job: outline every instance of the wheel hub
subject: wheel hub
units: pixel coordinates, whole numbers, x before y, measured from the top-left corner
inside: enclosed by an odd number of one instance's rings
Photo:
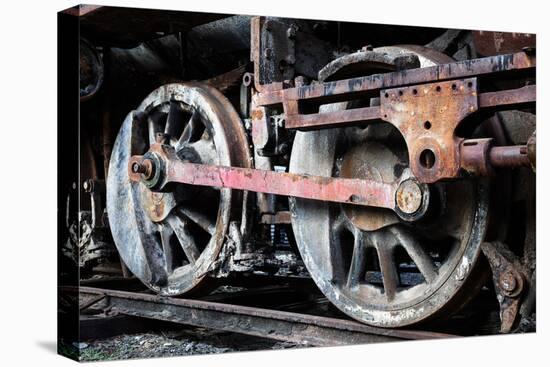
[[[407,214],[413,214],[418,211],[421,207],[423,202],[422,197],[423,197],[421,188],[413,179],[409,179],[402,182],[398,188],[396,194],[396,203],[398,208],[403,212]]]

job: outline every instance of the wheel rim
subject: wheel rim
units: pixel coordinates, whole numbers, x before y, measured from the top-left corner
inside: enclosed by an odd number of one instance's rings
[[[174,147],[180,159],[196,163],[246,167],[250,164],[245,135],[240,119],[227,99],[213,88],[197,83],[165,85],[152,92],[135,111],[131,112],[125,120],[115,142],[110,164],[107,187],[107,209],[114,240],[121,257],[130,270],[145,284],[156,292],[167,295],[178,295],[194,290],[203,283],[222,247],[229,222],[237,217],[241,203],[241,194],[233,190],[193,186],[175,185],[170,191],[161,193],[152,192],[143,184],[130,181],[127,170],[128,161],[131,155],[144,154],[155,140],[158,133],[167,135],[166,142]]]
[[[461,181],[452,183],[438,183],[429,190],[431,198],[442,203],[430,217],[419,222],[409,223],[402,221],[389,211],[355,207],[294,198],[290,199],[293,231],[302,257],[314,281],[331,302],[348,315],[368,324],[384,327],[396,327],[414,324],[451,311],[467,300],[463,290],[473,285],[472,294],[481,282],[475,279],[481,243],[485,233],[488,202],[487,186],[485,182]],[[390,183],[395,177],[395,171],[406,170],[408,165],[405,142],[395,128],[385,124],[359,128],[334,129],[311,132],[298,132],[295,137],[289,170],[295,173],[356,178],[374,177]],[[348,108],[345,103],[321,106],[323,113]],[[425,59],[423,67],[431,65]],[[395,46],[391,51],[400,52]]]

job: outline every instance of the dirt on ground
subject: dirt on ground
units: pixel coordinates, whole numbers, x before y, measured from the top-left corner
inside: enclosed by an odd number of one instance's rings
[[[80,361],[95,361],[178,356],[202,354],[213,354],[242,351],[266,350],[295,348],[299,345],[286,342],[280,342],[268,339],[227,332],[214,331],[200,328],[189,328],[177,331],[151,332],[116,336],[109,338],[75,344],[74,346],[80,350]]]

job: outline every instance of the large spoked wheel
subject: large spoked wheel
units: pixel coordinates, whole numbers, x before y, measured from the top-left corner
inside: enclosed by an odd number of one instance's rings
[[[371,325],[382,327],[401,327],[432,319],[439,315],[451,313],[470,299],[485,281],[480,263],[480,247],[487,227],[488,187],[486,182],[472,179],[430,185],[430,206],[426,216],[415,222],[404,221],[390,210],[362,207],[294,198],[289,199],[293,230],[300,253],[313,280],[332,303],[349,316]],[[355,127],[296,133],[290,164],[290,172],[333,177],[364,178],[392,182],[409,169],[406,144],[398,131],[389,124],[379,124],[366,127]],[[345,102],[320,107],[324,112],[348,108]]]
[[[179,158],[188,162],[229,166],[250,167],[250,160],[245,133],[240,119],[230,103],[221,93],[206,85],[197,83],[165,85],[152,92],[135,111],[131,112],[125,120],[115,142],[110,164],[107,187],[107,206],[110,224],[114,240],[121,257],[132,273],[151,289],[163,295],[180,295],[197,289],[205,283],[206,275],[220,252],[230,221],[236,218],[242,207],[242,195],[238,192],[226,189],[181,185],[174,186],[167,192],[152,192],[142,183],[132,182],[128,176],[128,162],[131,155],[143,155],[159,137],[174,147]]]

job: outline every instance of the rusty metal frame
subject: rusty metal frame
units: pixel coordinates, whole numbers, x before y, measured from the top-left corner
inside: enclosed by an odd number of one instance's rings
[[[325,128],[340,127],[347,126],[374,121],[379,121],[383,119],[383,114],[380,106],[374,106],[330,112],[310,114],[304,114],[294,113],[286,114],[285,128],[290,129],[297,129],[305,131]],[[479,93],[477,105],[478,109],[508,109],[521,107],[535,102],[536,98],[536,85],[531,85],[520,88],[495,92]],[[253,119],[258,119],[264,116],[262,107],[258,107],[252,115]],[[432,84],[425,84],[417,85],[417,88],[428,87]],[[288,102],[285,106],[289,107],[295,102]]]
[[[451,133],[455,132],[451,129],[447,141],[429,137],[408,135],[413,137],[409,145],[416,149],[418,159],[411,165],[412,171],[421,170],[418,176],[404,175],[394,182],[389,183],[370,179],[359,179],[326,177],[256,169],[191,163],[180,160],[172,147],[159,143],[153,144],[145,156],[137,155],[130,157],[128,164],[128,174],[131,180],[144,183],[152,191],[164,191],[173,183],[226,188],[326,201],[390,209],[406,220],[414,220],[404,214],[400,198],[403,184],[412,180],[419,193],[417,198],[408,197],[407,203],[413,200],[414,204],[413,212],[417,211],[422,216],[420,208],[427,206],[423,182],[434,182],[442,178],[456,177],[462,168],[473,174],[488,175],[492,173],[493,167],[505,167],[528,166],[532,163],[529,158],[527,146],[491,147],[491,139],[458,139]],[[435,151],[439,160],[433,163],[433,167],[422,167],[422,154],[427,150]]]
[[[392,88],[417,84],[446,81],[446,80],[475,77],[506,72],[518,72],[528,70],[534,70],[536,66],[536,58],[534,54],[523,52],[476,59],[422,68],[379,74],[324,83],[319,83],[293,88],[261,91],[255,98],[255,105],[260,106],[266,106],[283,105],[287,114],[292,115],[294,111],[293,104],[300,102],[308,101],[323,104],[343,101],[366,94],[376,96],[379,90],[386,88]]]
[[[331,346],[409,340],[441,339],[457,336],[448,334],[424,331],[402,330],[390,330],[368,326],[354,321],[275,310],[190,299],[163,297],[149,294],[88,287],[62,287],[60,291],[102,297],[96,304],[104,308],[108,308],[109,312],[172,322],[251,335],[312,346]]]
[[[478,94],[478,77],[506,72],[534,70],[537,62],[533,53],[522,52],[429,67],[388,73],[286,89],[279,88],[258,93],[253,97],[254,107],[252,112],[253,126],[258,126],[268,113],[267,107],[282,105],[285,116],[285,128],[290,129],[308,130],[347,126],[377,121],[385,121],[394,125],[402,134],[408,146],[410,166],[414,176],[422,183],[430,183],[459,176],[462,168],[470,168],[472,155],[468,167],[460,166],[464,161],[460,156],[463,140],[455,135],[455,130],[466,117],[482,109],[516,108],[536,103],[536,85],[529,85],[521,88]],[[322,104],[346,101],[365,96],[380,97],[380,105],[353,109],[345,109],[323,113],[317,112],[306,114],[304,110],[317,111]],[[527,155],[519,149],[505,152],[518,154],[513,160],[528,165]],[[476,159],[486,161],[474,165],[486,167],[489,156],[477,155]],[[486,173],[491,170],[476,170]]]
[[[491,142],[468,141],[455,135],[455,131],[465,118],[479,110],[515,107],[535,103],[537,86],[531,84],[521,88],[480,94],[477,76],[535,69],[535,54],[523,52],[428,67],[286,89],[279,85],[260,85],[256,77],[254,81],[260,91],[253,96],[251,115],[254,127],[267,118],[270,108],[277,104],[283,105],[286,129],[317,129],[376,121],[386,121],[395,126],[403,135],[408,147],[411,177],[403,177],[398,182],[388,183],[370,180],[309,176],[246,168],[214,166],[189,163],[177,159],[176,154],[160,142],[152,146],[150,152],[144,156],[135,156],[130,159],[128,169],[131,180],[142,180],[152,190],[163,190],[166,185],[173,182],[195,185],[222,187],[295,197],[387,208],[401,214],[395,199],[399,185],[408,178],[414,178],[420,185],[458,177],[465,171],[475,174],[491,174],[491,162],[500,167],[530,165],[527,146],[491,148]],[[301,104],[312,101],[319,104],[349,100],[378,92],[380,102],[378,106],[342,110],[324,113],[302,114]],[[255,37],[261,26],[261,18],[252,20],[252,60],[257,56]],[[158,166],[151,172],[152,161]]]

